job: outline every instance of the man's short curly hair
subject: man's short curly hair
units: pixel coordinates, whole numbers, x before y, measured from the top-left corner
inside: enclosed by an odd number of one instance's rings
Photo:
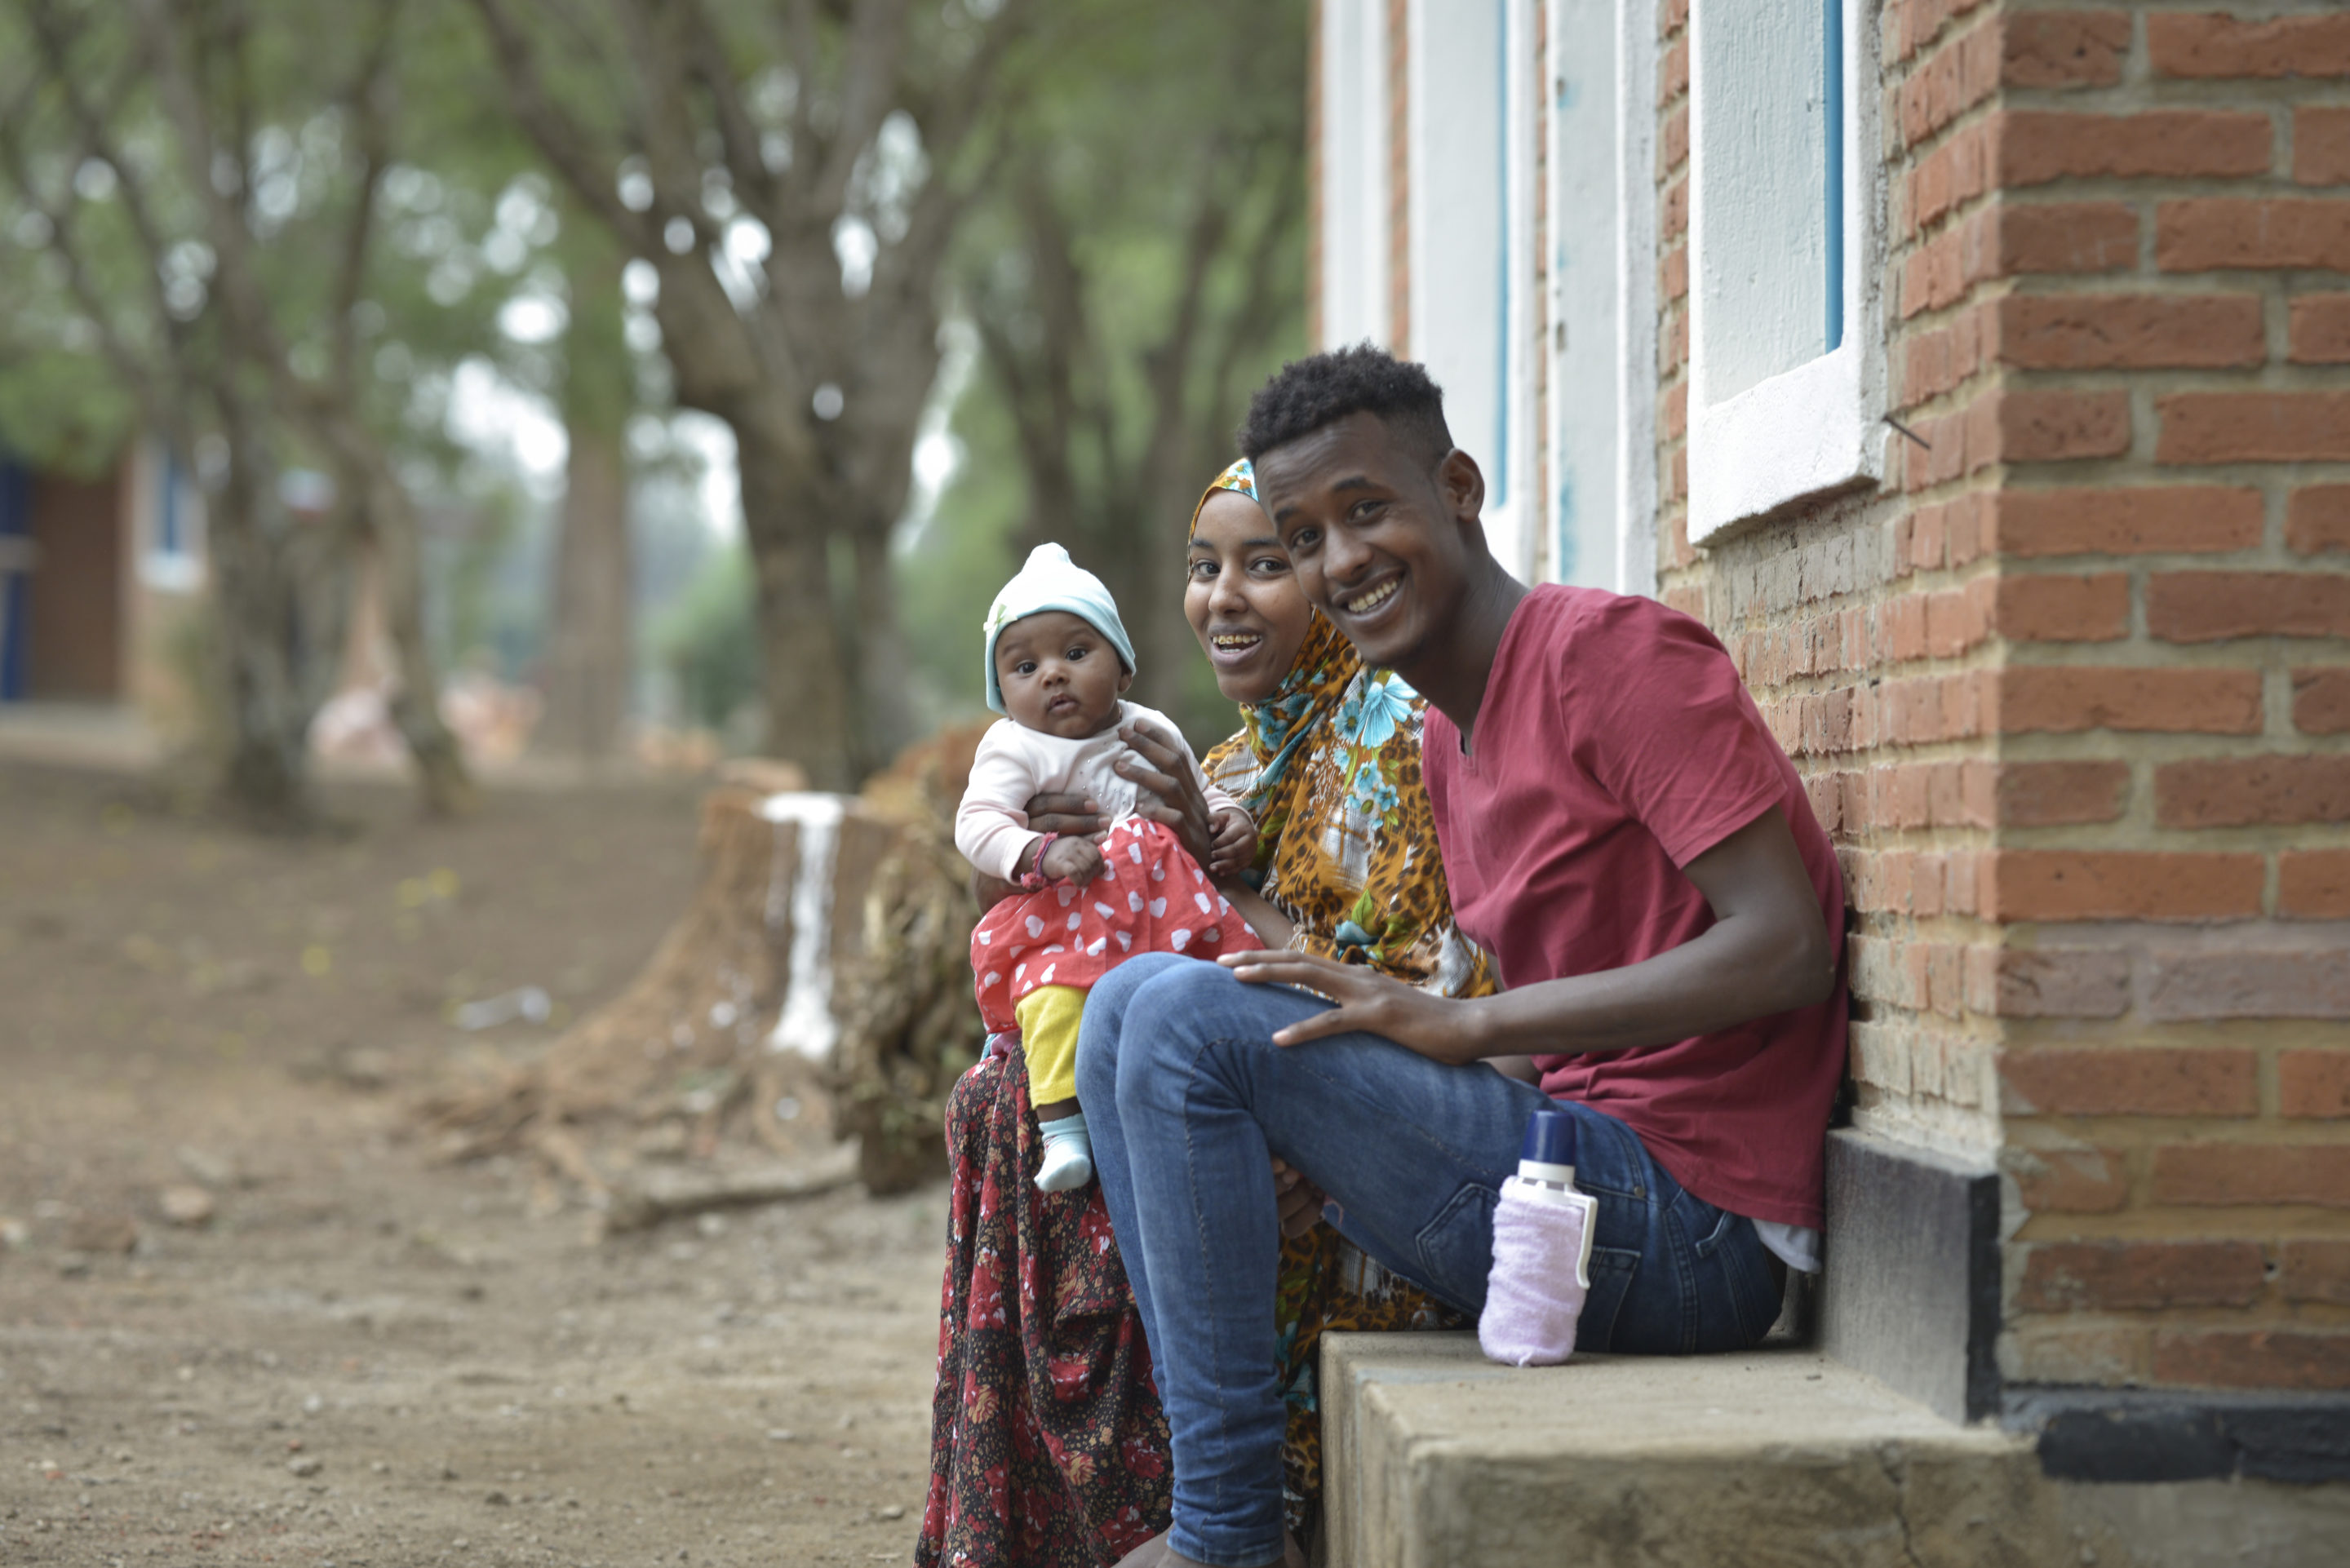
[[[1370,412],[1416,446],[1431,470],[1453,447],[1443,412],[1441,390],[1419,363],[1399,360],[1382,348],[1364,343],[1289,362],[1257,391],[1235,436],[1242,452],[1253,462],[1266,453],[1357,412]]]

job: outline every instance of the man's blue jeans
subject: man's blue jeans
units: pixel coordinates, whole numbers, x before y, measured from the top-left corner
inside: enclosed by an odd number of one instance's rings
[[[1222,1568],[1253,1568],[1282,1558],[1281,1451],[1285,1413],[1276,1382],[1274,1299],[1280,1237],[1269,1156],[1279,1156],[1329,1195],[1326,1216],[1371,1257],[1469,1314],[1483,1304],[1497,1189],[1514,1168],[1527,1116],[1550,1102],[1537,1089],[1482,1066],[1446,1067],[1376,1035],[1355,1033],[1280,1049],[1270,1034],[1328,1004],[1283,988],[1243,984],[1216,964],[1155,953],[1128,960],[1096,983],[1087,1002],[1078,1050],[1078,1086],[1107,1207],[1143,1319],[1172,1437],[1175,1469],[1173,1546],[1187,1557]],[[1768,1259],[1752,1223],[1686,1193],[1619,1120],[1568,1102],[1578,1121],[1578,1186],[1598,1199],[1598,1226],[1577,1345],[1580,1350],[1671,1354],[1743,1348],[1761,1340],[1779,1309]]]

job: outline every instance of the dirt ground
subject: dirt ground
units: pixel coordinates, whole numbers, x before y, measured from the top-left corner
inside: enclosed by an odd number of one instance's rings
[[[909,1560],[922,1495],[944,1212],[941,1189],[880,1201],[849,1191],[597,1241],[591,1215],[525,1160],[446,1166],[411,1106],[437,1072],[469,1053],[525,1054],[622,986],[690,892],[697,790],[682,784],[493,794],[480,816],[453,826],[419,823],[406,790],[347,784],[329,794],[348,835],[300,844],[255,838],[173,811],[153,789],[122,777],[0,762],[0,1564],[783,1564]],[[454,1006],[535,983],[554,996],[554,1017],[467,1033],[450,1022]]]

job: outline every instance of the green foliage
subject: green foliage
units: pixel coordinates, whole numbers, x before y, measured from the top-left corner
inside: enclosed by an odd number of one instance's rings
[[[683,711],[691,722],[724,732],[746,706],[755,701],[760,691],[761,655],[754,611],[750,560],[747,551],[739,543],[708,558],[680,596],[655,618],[650,639],[658,659],[674,681]]]

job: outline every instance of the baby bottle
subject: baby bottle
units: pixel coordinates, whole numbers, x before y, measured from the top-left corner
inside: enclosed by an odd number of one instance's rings
[[[1596,1226],[1596,1199],[1575,1189],[1575,1119],[1565,1110],[1543,1107],[1530,1115],[1516,1175],[1503,1181],[1494,1216],[1493,1251],[1486,1300],[1479,1323],[1480,1345],[1489,1359],[1513,1366],[1554,1365],[1566,1361],[1574,1349],[1577,1322],[1589,1287],[1588,1261]]]

